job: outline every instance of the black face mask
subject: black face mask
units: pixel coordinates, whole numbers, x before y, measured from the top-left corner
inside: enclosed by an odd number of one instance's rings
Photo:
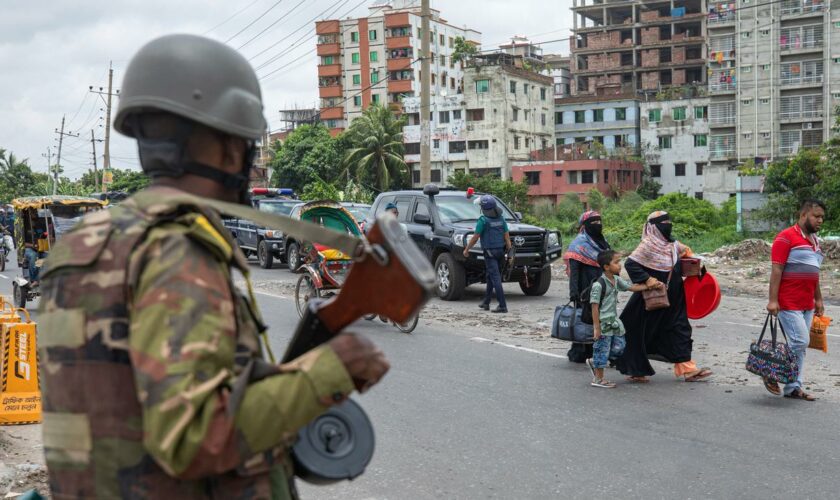
[[[587,224],[585,227],[585,231],[593,238],[597,239],[601,237],[603,229],[601,224]]]
[[[655,224],[655,225],[662,235],[668,242],[673,241],[672,234],[672,224],[659,222]]]

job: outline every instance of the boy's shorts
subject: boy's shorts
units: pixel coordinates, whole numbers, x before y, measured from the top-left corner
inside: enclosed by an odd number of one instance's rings
[[[593,366],[596,368],[607,368],[609,359],[616,359],[622,355],[626,346],[626,342],[623,335],[603,335],[593,344]]]

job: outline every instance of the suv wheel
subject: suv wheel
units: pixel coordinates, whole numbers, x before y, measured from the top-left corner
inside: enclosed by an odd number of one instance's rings
[[[265,240],[261,240],[258,245],[257,255],[260,266],[264,269],[271,269],[273,264],[273,255],[267,244]]]
[[[459,300],[463,295],[466,285],[465,271],[462,265],[454,259],[450,253],[444,253],[439,256],[435,263],[436,279],[436,285],[437,294],[441,299],[449,301]]]
[[[541,296],[546,294],[549,288],[551,280],[551,270],[550,266],[546,266],[539,274],[529,280],[529,286],[526,288],[524,279],[520,283],[520,288],[527,296]]]
[[[300,259],[300,252],[298,243],[292,242],[289,246],[286,252],[287,258],[287,262],[289,270],[293,272],[297,271],[301,264]]]

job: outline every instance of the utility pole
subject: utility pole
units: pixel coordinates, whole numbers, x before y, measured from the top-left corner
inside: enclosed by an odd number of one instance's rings
[[[41,153],[41,156],[47,159],[47,169],[48,179],[49,177],[51,172],[52,164],[52,159],[51,148],[47,146],[47,150],[46,154]]]
[[[431,167],[430,163],[431,149],[430,116],[431,109],[430,96],[431,67],[430,60],[431,49],[430,44],[431,39],[430,20],[430,0],[421,0],[421,50],[422,54],[421,67],[421,100],[420,111],[421,127],[420,150],[421,155],[420,170],[420,185],[431,183]]]
[[[114,93],[113,86],[113,73],[112,64],[109,63],[108,87],[107,92],[100,86],[99,91],[95,91],[93,86],[89,86],[90,92],[97,94],[105,101],[106,107],[106,121],[105,126],[104,149],[102,180],[102,190],[105,191],[105,186],[108,172],[111,166],[110,161],[110,137],[111,121],[112,97],[119,95],[119,89]],[[107,98],[101,97],[105,95]]]
[[[63,142],[63,138],[66,136],[73,137],[79,137],[79,134],[72,134],[74,133],[64,131],[65,123],[65,116],[62,116],[61,129],[55,129],[55,133],[59,134],[59,144],[58,149],[57,162],[53,169],[53,195],[57,195],[57,190],[59,171],[61,167],[61,158]]]
[[[97,158],[96,154],[95,143],[98,142],[102,142],[102,140],[96,140],[94,136],[94,132],[91,128],[91,140],[93,160],[94,172],[94,185],[95,189],[99,189],[99,182],[100,180],[98,174]],[[101,190],[104,192],[104,189]]]

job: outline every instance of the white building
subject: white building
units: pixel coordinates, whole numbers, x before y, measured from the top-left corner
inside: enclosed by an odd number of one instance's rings
[[[448,178],[458,170],[465,170],[467,166],[465,117],[464,98],[462,94],[449,95],[446,91],[432,97],[430,130],[431,134],[431,182],[445,184]],[[405,159],[412,171],[414,184],[420,183],[419,173],[421,128],[420,123],[420,97],[408,97],[403,100],[403,107],[407,122],[403,130],[406,149]]]

